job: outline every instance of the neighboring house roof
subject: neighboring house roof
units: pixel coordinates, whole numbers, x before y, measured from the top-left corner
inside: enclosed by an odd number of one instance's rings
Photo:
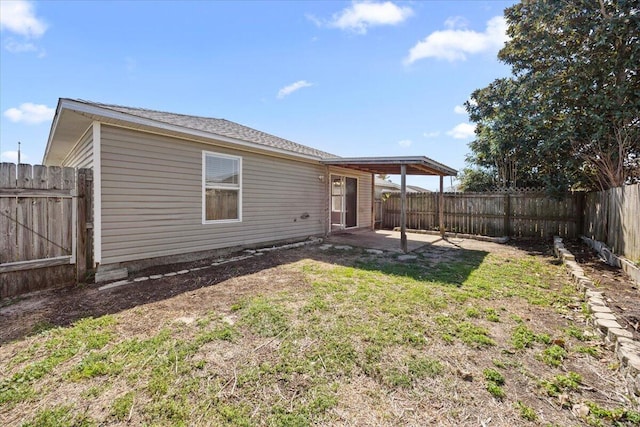
[[[383,190],[392,191],[400,191],[400,185],[380,178],[377,175],[375,178],[375,187],[377,187]]]
[[[432,191],[418,186],[412,185],[407,185],[407,191],[414,192],[422,193],[425,192],[430,192]]]
[[[302,157],[321,159],[337,158],[338,156],[257,130],[225,119],[212,118],[179,114],[153,110],[92,102],[84,100],[61,98],[58,104],[45,154],[45,161],[50,157],[54,157],[53,161],[62,160],[51,151],[52,139],[58,135],[61,141],[56,142],[68,150],[77,139],[77,130],[84,131],[93,120],[117,124],[132,124],[137,127],[156,128],[162,128],[173,133],[189,134],[212,139],[221,139],[228,142],[249,144],[257,148],[280,152]],[[73,131],[76,139],[72,141],[72,135],[65,141],[65,133]],[[58,127],[66,127],[58,132]]]
[[[375,187],[379,189],[380,191],[385,192],[399,192],[402,190],[400,185],[390,181],[384,180],[376,176],[375,179]],[[431,192],[431,191],[418,186],[411,185],[407,185],[406,188],[407,193],[414,193]]]

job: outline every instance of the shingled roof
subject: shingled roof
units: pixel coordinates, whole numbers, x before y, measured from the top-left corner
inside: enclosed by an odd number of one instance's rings
[[[82,100],[73,100],[73,101],[149,120],[212,134],[240,140],[308,156],[312,156],[321,159],[336,158],[338,156],[257,130],[225,119],[187,115],[153,110],[116,105],[98,103]]]

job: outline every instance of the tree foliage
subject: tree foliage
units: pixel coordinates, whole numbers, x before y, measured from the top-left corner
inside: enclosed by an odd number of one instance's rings
[[[475,91],[466,105],[471,120],[477,124],[476,139],[469,145],[473,153],[466,159],[469,163],[492,173],[499,185],[542,186],[555,193],[573,188],[603,189],[638,180],[638,161],[640,153],[640,8],[638,1],[588,0],[525,0],[505,10],[510,39],[499,53],[499,58],[512,67],[512,77],[497,80],[486,87]]]
[[[462,191],[481,192],[492,191],[498,184],[493,173],[485,168],[474,167],[469,169],[469,167],[462,170],[458,177],[459,183],[459,187]]]

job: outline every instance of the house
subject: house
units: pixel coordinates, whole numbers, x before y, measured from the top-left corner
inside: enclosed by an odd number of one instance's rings
[[[401,189],[400,190],[400,185],[376,176],[374,180],[375,189],[374,194],[376,200],[380,200],[384,194],[393,193],[399,193]]]
[[[418,193],[429,193],[432,191],[422,187],[413,185],[407,185],[407,192]]]
[[[93,258],[96,269],[96,281],[112,279],[152,264],[181,261],[206,257],[222,250],[233,250],[324,235],[344,229],[373,228],[373,182],[375,173],[415,173],[445,176],[455,174],[454,170],[425,157],[379,158],[343,158],[222,119],[200,117],[70,99],[59,99],[43,160],[44,165],[93,169]]]
[[[375,189],[375,199],[380,200],[384,194],[395,193],[401,193],[401,186],[389,180],[386,180],[376,176],[374,181]],[[406,185],[406,193],[428,193],[432,191],[418,186],[412,185]]]

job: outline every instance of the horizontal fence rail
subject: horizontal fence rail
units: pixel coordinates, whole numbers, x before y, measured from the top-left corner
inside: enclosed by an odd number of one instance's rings
[[[73,228],[70,220],[73,213],[73,194],[76,188],[75,169],[58,167],[34,166],[22,164],[18,166],[16,175],[14,164],[2,163],[0,167],[0,220],[3,237],[0,243],[0,264],[73,255]]]
[[[0,298],[84,280],[90,263],[90,239],[87,228],[87,220],[91,214],[91,170],[23,164],[0,163]]]

